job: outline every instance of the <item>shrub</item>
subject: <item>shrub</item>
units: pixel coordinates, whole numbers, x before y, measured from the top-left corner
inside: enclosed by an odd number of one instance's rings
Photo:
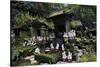
[[[81,42],[81,38],[77,37],[75,38],[76,40],[76,42],[80,43]]]
[[[26,26],[30,24],[31,24],[32,18],[32,16],[28,14],[30,13],[28,12],[20,12],[20,13],[16,15],[14,19],[15,21],[14,27],[17,28],[19,28],[26,25]]]
[[[72,20],[70,23],[71,28],[75,28],[82,25],[81,21],[77,20]]]
[[[12,46],[12,49],[11,54],[12,54],[11,58],[12,64],[16,63],[16,60],[17,62],[20,58],[21,57],[22,57],[32,54],[33,49],[37,48],[35,47],[37,46],[25,46],[17,45],[15,46],[16,45]]]
[[[35,59],[40,63],[46,63],[53,64],[57,62],[58,58],[56,54],[46,54],[40,53],[42,54],[37,54],[35,55]]]
[[[81,55],[80,62],[89,62],[96,61],[96,56],[94,55],[90,55],[84,54],[82,57]]]

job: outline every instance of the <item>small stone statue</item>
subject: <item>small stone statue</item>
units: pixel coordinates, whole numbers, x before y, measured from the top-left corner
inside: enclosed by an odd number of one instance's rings
[[[58,51],[59,47],[59,43],[57,43],[56,48]]]
[[[72,54],[69,50],[68,55],[68,61],[72,61]]]
[[[54,49],[53,43],[51,43],[50,46],[51,49]]]
[[[27,42],[25,41],[23,44],[23,46],[26,46]]]
[[[65,61],[67,57],[66,53],[64,52],[66,51],[62,52],[62,57],[63,61]]]
[[[65,31],[63,36],[64,38],[68,38],[68,33],[65,33]]]
[[[40,54],[40,50],[41,49],[37,48],[35,49],[35,53]]]
[[[64,44],[62,44],[62,49],[64,52]]]
[[[37,37],[38,41],[42,41],[43,39],[44,38],[39,36]]]

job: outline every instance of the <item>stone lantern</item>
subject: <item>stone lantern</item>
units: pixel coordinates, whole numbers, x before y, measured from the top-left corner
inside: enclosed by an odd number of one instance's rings
[[[46,30],[47,30],[45,26],[43,26],[45,25],[41,26],[41,35],[43,38],[43,40],[46,40]]]

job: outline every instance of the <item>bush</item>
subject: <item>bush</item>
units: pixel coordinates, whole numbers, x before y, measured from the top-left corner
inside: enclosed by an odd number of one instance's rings
[[[14,27],[17,28],[21,28],[19,27],[30,25],[32,20],[32,16],[28,14],[30,13],[28,12],[20,12],[20,13],[16,15],[14,19],[15,21]]]
[[[82,41],[81,38],[77,37],[75,38],[76,40],[76,42],[80,43]]]
[[[20,61],[20,57],[22,57],[32,54],[33,49],[37,48],[34,46],[25,46],[17,45],[15,46],[16,45],[12,46],[12,51],[11,52],[12,56],[11,57],[12,65],[18,61],[19,59]]]
[[[96,56],[94,55],[90,55],[84,54],[82,57],[81,55],[80,62],[89,62],[96,61]]]
[[[81,21],[77,20],[72,20],[70,23],[71,28],[75,28],[82,25]]]
[[[44,63],[55,64],[57,62],[58,58],[56,54],[46,54],[40,53],[42,54],[37,54],[35,55],[35,59],[40,63]]]

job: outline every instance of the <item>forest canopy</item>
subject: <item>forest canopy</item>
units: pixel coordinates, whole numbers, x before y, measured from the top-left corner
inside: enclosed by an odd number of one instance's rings
[[[33,2],[29,2],[25,1],[27,2],[19,1],[11,1],[11,9],[12,7],[11,12],[11,16],[12,26],[13,24],[17,25],[18,23],[25,24],[22,22],[25,22],[26,24],[27,20],[31,19],[29,18],[39,17],[37,18],[43,17],[41,18],[46,18],[52,15],[53,16],[58,15],[64,12],[69,14],[72,13],[73,13],[75,18],[73,19],[77,19],[83,22],[84,25],[91,26],[87,24],[90,24],[88,23],[96,22],[96,6],[92,6],[80,5],[76,5],[72,4],[74,5],[67,4],[53,3],[41,3]],[[21,17],[22,15],[24,16],[23,19]],[[21,16],[17,16],[20,15],[21,15]],[[19,19],[20,21],[17,20]],[[24,21],[22,20],[25,19]],[[23,15],[24,13],[25,15]],[[29,23],[30,25],[30,22]]]

